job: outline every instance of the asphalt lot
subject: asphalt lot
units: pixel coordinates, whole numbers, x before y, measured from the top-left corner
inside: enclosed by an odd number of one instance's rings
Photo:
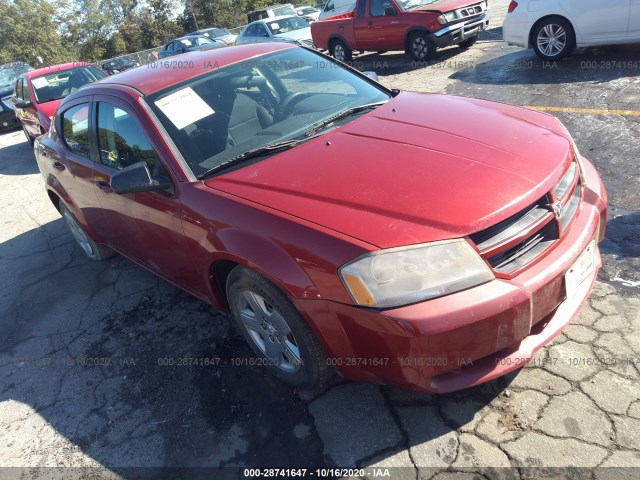
[[[284,468],[367,467],[366,477],[374,478],[374,466],[385,467],[392,478],[539,478],[543,475],[562,477],[569,473],[578,478],[640,478],[640,195],[640,111],[640,69],[615,67],[640,58],[640,46],[587,49],[558,64],[544,65],[531,52],[504,45],[499,28],[508,0],[492,0],[492,27],[471,50],[447,49],[428,65],[417,65],[401,54],[355,56],[354,67],[376,71],[385,85],[397,88],[465,95],[553,110],[573,134],[579,149],[595,164],[608,189],[610,207],[607,237],[601,245],[604,264],[596,288],[578,318],[527,367],[497,381],[450,395],[430,396],[384,387],[340,381],[323,394],[310,398],[280,384],[259,368],[246,365],[252,355],[226,317],[119,256],[102,263],[87,261],[46,196],[33,154],[20,131],[0,135],[0,195],[4,209],[0,226],[0,478],[38,477],[129,478],[176,475],[160,467],[217,467]],[[194,469],[189,477],[213,478],[242,476],[243,471],[232,468],[217,471]],[[221,358],[219,365],[179,365],[181,358]]]

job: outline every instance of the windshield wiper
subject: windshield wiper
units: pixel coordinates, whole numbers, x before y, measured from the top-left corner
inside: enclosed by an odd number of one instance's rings
[[[383,100],[385,101],[374,102],[352,107],[342,111],[322,121],[308,130],[305,134],[306,137],[310,137],[317,133],[318,131],[323,129],[338,121],[339,120],[359,112],[374,108],[386,103],[389,100]]]
[[[200,181],[201,180],[213,174],[237,164],[259,157],[269,154],[277,153],[278,151],[290,149],[297,145],[301,141],[295,140],[289,140],[280,142],[269,145],[256,148],[243,153],[227,160],[206,171],[197,177]]]

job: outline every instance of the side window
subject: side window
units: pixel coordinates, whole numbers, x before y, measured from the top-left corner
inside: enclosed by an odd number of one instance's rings
[[[81,104],[68,109],[62,113],[61,119],[62,129],[62,137],[67,147],[74,153],[88,159],[90,155],[89,146],[89,104]]]
[[[324,11],[330,11],[334,10],[334,0],[329,0],[326,4],[324,8]]]
[[[391,6],[391,3],[386,0],[371,0],[370,7],[370,16],[385,16],[385,7]]]
[[[357,18],[364,18],[366,9],[366,1],[364,0],[359,0],[357,6]]]
[[[247,37],[252,37],[256,36],[256,24],[253,24],[248,26],[245,34],[243,35]]]
[[[23,97],[22,95],[23,100],[27,101],[31,101],[31,96],[29,92],[28,84],[26,79],[23,79]]]
[[[119,169],[132,165],[141,161],[146,162],[153,178],[158,179],[170,179],[135,118],[128,112],[116,106],[106,102],[98,102],[98,145],[100,162],[105,165]]]
[[[269,35],[266,28],[263,24],[257,24],[256,27],[256,35],[254,36],[263,37],[268,37]]]

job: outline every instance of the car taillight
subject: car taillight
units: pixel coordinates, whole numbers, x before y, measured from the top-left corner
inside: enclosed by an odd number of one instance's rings
[[[514,0],[512,0],[509,5],[508,8],[508,13],[510,13],[514,11],[518,6],[518,3]]]

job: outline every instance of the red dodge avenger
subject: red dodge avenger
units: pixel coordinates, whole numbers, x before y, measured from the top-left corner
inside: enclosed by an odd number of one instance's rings
[[[580,155],[568,131],[552,116],[509,105],[468,98],[388,90],[371,79],[315,51],[286,44],[251,44],[185,54],[180,69],[164,62],[126,72],[85,87],[63,99],[49,133],[37,139],[35,150],[48,194],[87,257],[101,261],[118,252],[193,295],[231,314],[251,347],[275,376],[295,387],[320,388],[335,371],[346,378],[439,393],[475,386],[521,367],[572,320],[591,291],[601,262],[597,244],[604,237],[607,195],[595,168]]]

